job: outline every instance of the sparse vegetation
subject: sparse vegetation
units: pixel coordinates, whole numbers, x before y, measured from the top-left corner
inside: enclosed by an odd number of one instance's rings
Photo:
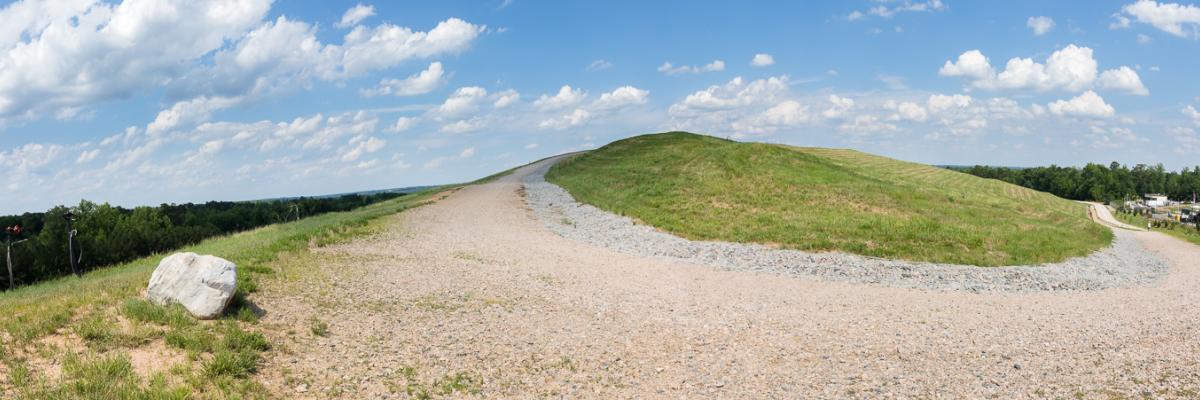
[[[674,132],[628,138],[560,163],[550,170],[546,179],[565,188],[579,200],[691,239],[760,243],[810,251],[840,251],[880,257],[989,266],[1045,263],[1085,255],[1112,242],[1111,231],[1088,220],[1084,205],[1014,185],[939,168],[880,157],[849,150],[794,147],[759,143],[741,143],[682,132]]]
[[[287,265],[310,247],[337,243],[368,232],[368,221],[425,203],[435,193],[431,191],[377,203],[351,211],[330,213],[208,240],[181,250],[217,255],[238,264],[238,291],[225,316],[217,321],[196,321],[180,306],[161,307],[138,297],[162,254],[87,273],[81,278],[60,278],[0,294],[0,330],[0,362],[9,379],[0,385],[0,398],[67,398],[100,399],[123,398],[267,398],[267,391],[251,379],[271,345],[255,326],[258,318],[252,299],[259,278],[295,267]],[[154,365],[154,372],[138,374],[131,363],[130,353],[156,342],[185,355],[179,364]],[[40,365],[62,364],[62,375],[48,374]]]
[[[1162,232],[1175,237],[1195,244],[1200,245],[1200,228],[1195,227],[1169,221],[1163,221],[1153,226],[1152,230]],[[1125,223],[1138,227],[1146,227],[1151,219],[1143,215],[1130,213],[1118,212],[1113,214],[1117,219]]]

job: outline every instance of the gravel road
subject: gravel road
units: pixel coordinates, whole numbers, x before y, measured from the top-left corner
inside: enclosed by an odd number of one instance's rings
[[[701,264],[730,270],[760,272],[840,281],[937,290],[994,291],[1017,291],[1090,290],[1139,285],[1156,282],[1166,274],[1168,268],[1165,262],[1142,247],[1132,233],[1122,229],[1116,230],[1113,245],[1086,256],[1051,264],[984,268],[974,266],[889,260],[835,252],[818,253],[774,249],[761,245],[687,240],[579,202],[563,189],[542,179],[555,160],[541,163],[523,178],[528,205],[549,229],[565,237],[629,254]],[[1110,224],[1118,224],[1104,208],[1093,206],[1093,213]]]
[[[1200,395],[1200,283],[1199,248],[1156,232],[1130,232],[1130,237],[1169,266],[1169,274],[1152,284],[1101,290],[1014,292],[943,291],[860,284],[713,268],[673,259],[644,257],[563,237],[547,228],[526,206],[521,181],[537,168],[531,166],[492,183],[464,188],[435,203],[388,218],[381,232],[361,240],[322,249],[313,263],[327,278],[267,284],[254,301],[267,312],[261,323],[278,345],[261,372],[264,386],[284,398],[402,398],[428,394],[485,398],[1029,398],[1195,397]],[[326,336],[308,334],[314,319],[329,323]]]

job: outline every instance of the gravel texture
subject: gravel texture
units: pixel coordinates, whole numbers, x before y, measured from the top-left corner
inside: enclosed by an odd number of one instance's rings
[[[313,259],[290,260],[297,270],[281,268],[250,299],[266,313],[259,324],[274,344],[257,379],[278,398],[501,398],[755,398],[1194,398],[1200,395],[1200,270],[1197,247],[1156,232],[1132,232],[1134,238],[1170,264],[1170,273],[1157,284],[1097,291],[993,292],[934,291],[848,283],[710,268],[670,259],[637,256],[565,238],[547,229],[521,198],[521,179],[533,169],[526,168],[491,183],[464,188],[435,203],[385,218],[378,233],[352,242],[320,248]],[[314,319],[329,324],[324,336],[311,333]]]
[[[548,228],[564,237],[634,255],[682,261],[736,271],[748,271],[816,278],[824,280],[938,290],[987,291],[1031,291],[1092,290],[1152,283],[1162,278],[1169,271],[1166,262],[1144,249],[1128,230],[1114,229],[1115,239],[1112,245],[1085,257],[1078,257],[1058,263],[1029,266],[987,267],[892,260],[835,252],[816,253],[776,249],[754,244],[688,240],[579,202],[559,186],[546,182],[543,177],[553,162],[546,162],[524,177],[527,204]]]

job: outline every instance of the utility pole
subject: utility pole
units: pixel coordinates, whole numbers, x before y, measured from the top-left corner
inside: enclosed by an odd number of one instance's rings
[[[15,238],[19,238],[22,234],[23,230],[20,224],[19,224],[5,228],[6,238],[6,263],[9,281],[9,291],[13,290],[15,287],[15,282],[11,257],[11,251],[12,245],[24,242],[29,239],[22,239],[15,242],[12,240]]]
[[[66,225],[68,236],[68,242],[69,260],[73,274],[80,278],[81,275],[77,266],[77,261],[74,255],[74,237],[76,236],[76,232],[73,228],[72,224],[75,216],[72,212],[68,211],[62,215],[66,221]]]

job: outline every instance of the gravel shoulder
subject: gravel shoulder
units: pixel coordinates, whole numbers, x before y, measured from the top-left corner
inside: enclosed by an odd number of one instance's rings
[[[1169,266],[1169,273],[1152,284],[1096,290],[1014,292],[910,289],[713,268],[674,259],[638,256],[564,237],[548,229],[527,207],[522,180],[536,168],[524,168],[495,182],[465,188],[435,203],[388,218],[377,235],[322,249],[310,263],[321,277],[266,284],[256,301],[266,312],[261,323],[278,345],[261,372],[263,384],[283,398],[413,398],[425,393],[438,397],[511,398],[1104,398],[1119,397],[1194,398],[1200,394],[1200,314],[1194,311],[1200,300],[1200,248],[1155,232],[1130,232],[1134,240]],[[314,320],[328,324],[324,336],[309,333]]]
[[[776,249],[761,245],[687,240],[577,201],[565,190],[544,180],[545,173],[559,158],[541,163],[523,178],[528,205],[547,228],[564,237],[638,256],[673,260],[737,271],[749,271],[838,281],[935,290],[992,291],[1031,291],[1092,290],[1152,284],[1166,275],[1168,268],[1165,262],[1142,247],[1132,233],[1121,229],[1114,230],[1114,244],[1090,255],[1052,264],[982,268],[975,266],[889,260],[835,252],[817,253]],[[1108,213],[1099,214],[1102,207],[1093,207],[1099,219]]]

